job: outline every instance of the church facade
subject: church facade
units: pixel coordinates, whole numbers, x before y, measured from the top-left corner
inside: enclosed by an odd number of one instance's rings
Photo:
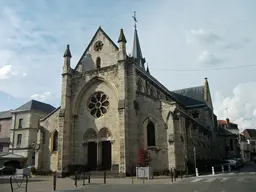
[[[65,51],[62,78],[61,106],[41,120],[37,136],[38,149],[36,153],[36,169],[56,171],[62,176],[69,172],[71,166],[85,165],[91,170],[103,169],[108,170],[114,170],[125,174],[131,166],[136,163],[137,153],[142,147],[150,152],[152,159],[151,166],[154,171],[160,171],[169,170],[174,167],[184,170],[188,162],[193,163],[195,154],[198,160],[215,159],[219,147],[215,145],[217,120],[213,112],[210,91],[207,78],[202,86],[195,87],[173,91],[168,90],[150,74],[149,69],[145,67],[145,59],[142,54],[136,27],[134,33],[133,53],[129,57],[126,50],[126,38],[121,28],[117,46],[105,32],[99,27],[78,63],[74,69],[70,68],[71,58],[71,52],[68,44]]]

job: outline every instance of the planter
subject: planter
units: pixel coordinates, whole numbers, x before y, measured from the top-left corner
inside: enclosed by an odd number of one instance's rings
[[[136,178],[146,178],[148,179],[153,178],[153,172],[151,167],[147,166],[148,167],[136,167]]]

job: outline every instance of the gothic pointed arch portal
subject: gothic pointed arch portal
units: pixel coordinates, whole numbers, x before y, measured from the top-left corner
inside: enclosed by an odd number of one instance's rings
[[[102,169],[106,170],[110,170],[112,165],[112,146],[113,138],[111,133],[109,129],[105,127],[101,129],[100,128],[98,135],[99,141],[100,143],[99,148],[100,146],[101,163]]]
[[[97,132],[93,129],[88,129],[85,133],[83,139],[86,144],[87,148],[87,165],[89,170],[96,170],[97,166],[97,160],[98,156],[97,153],[98,149],[97,140]]]

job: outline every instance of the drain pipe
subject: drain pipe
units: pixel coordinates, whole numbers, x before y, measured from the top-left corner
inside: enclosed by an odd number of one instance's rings
[[[15,135],[16,121],[16,113],[12,113],[14,114],[14,121],[13,130],[12,143],[12,155],[14,152],[13,153],[14,150],[14,145]]]

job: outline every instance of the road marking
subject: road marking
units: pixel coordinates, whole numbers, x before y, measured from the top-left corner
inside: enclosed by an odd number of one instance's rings
[[[229,179],[231,178],[223,178],[219,181],[222,182],[224,182],[228,180]]]
[[[208,179],[204,182],[211,182],[215,180],[217,178],[211,178],[209,179]]]
[[[233,175],[235,173],[228,173],[228,175]]]
[[[245,180],[243,179],[245,178],[241,177],[236,180],[239,182],[241,182]]]
[[[237,174],[241,175],[246,174],[243,172]]]
[[[249,174],[256,174],[256,172],[249,172]]]
[[[203,179],[201,178],[197,178],[199,179],[195,179],[190,182],[197,182]]]

